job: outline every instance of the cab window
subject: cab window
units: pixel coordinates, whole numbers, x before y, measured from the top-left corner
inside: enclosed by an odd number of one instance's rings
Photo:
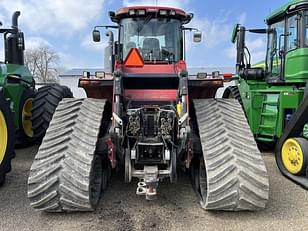
[[[270,30],[268,42],[267,57],[267,62],[268,70],[271,74],[273,76],[280,76],[281,66],[280,51],[285,49],[284,45],[285,33],[285,22],[284,20],[271,25],[270,26]]]
[[[289,51],[298,48],[299,44],[298,37],[297,27],[298,29],[297,22],[297,15],[291,16],[293,17],[288,18],[287,23],[287,27],[288,29],[287,34],[288,32],[287,41],[287,51]]]
[[[305,38],[305,46],[308,47],[308,11],[305,11],[304,20],[304,24]]]

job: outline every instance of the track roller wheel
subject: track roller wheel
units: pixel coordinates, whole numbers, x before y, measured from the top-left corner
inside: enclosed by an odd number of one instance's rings
[[[282,163],[288,172],[295,175],[304,175],[306,172],[306,168],[308,165],[308,141],[304,138],[290,138],[285,141],[282,147],[281,154]]]
[[[15,133],[15,129],[13,121],[13,115],[10,109],[10,104],[5,97],[1,91],[0,94],[0,185],[4,184],[5,179],[5,175],[11,170],[11,163],[12,157],[13,159],[15,155],[14,151]]]

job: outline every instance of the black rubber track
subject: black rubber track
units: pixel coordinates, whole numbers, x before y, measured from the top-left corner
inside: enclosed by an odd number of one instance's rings
[[[101,191],[105,184],[101,181],[105,178],[102,170],[103,166],[100,159],[95,153],[98,138],[105,105],[105,101],[96,99],[63,99],[59,104],[33,163],[31,167],[28,182],[28,196],[31,206],[36,209],[51,212],[74,211],[90,211],[94,210],[98,202]]]
[[[14,118],[13,114],[10,109],[10,101],[6,99],[2,92],[0,90],[0,110],[2,113],[4,117],[6,123],[8,135],[8,139],[7,146],[4,157],[0,164],[0,187],[5,181],[5,177],[7,173],[11,170],[11,161],[15,156],[14,148],[15,136],[15,129],[13,119]]]
[[[36,92],[35,98],[33,103],[32,116],[32,123],[34,134],[35,139],[41,139],[43,138],[51,120],[54,113],[60,101],[64,98],[72,98],[73,94],[69,88],[65,86],[61,86],[57,84],[46,86],[39,88],[37,94]]]
[[[202,199],[201,204],[204,209],[211,210],[225,210],[229,211],[250,210],[257,210],[264,209],[269,198],[269,181],[266,166],[252,134],[241,106],[236,99],[212,99],[206,100],[194,100],[194,106],[195,108],[206,173],[206,178],[203,177],[207,185],[205,192],[201,195]]]

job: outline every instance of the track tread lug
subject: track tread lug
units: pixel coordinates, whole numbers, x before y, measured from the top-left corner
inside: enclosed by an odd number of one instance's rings
[[[96,146],[104,110],[105,106],[105,100],[91,99],[64,99],[59,103],[52,120],[30,170],[28,182],[28,195],[31,206],[36,209],[50,212],[73,211],[92,211],[94,210],[90,196],[90,178],[92,166],[94,161]],[[58,92],[53,96],[56,97]]]
[[[207,182],[207,196],[200,202],[202,207],[208,210],[226,210],[230,211],[251,210],[257,210],[265,208],[267,202],[269,197],[269,182],[266,167],[246,119],[245,115],[239,102],[234,99],[205,99],[200,100],[194,100],[194,105],[200,134],[200,139],[206,168]],[[221,152],[222,148],[225,152]]]

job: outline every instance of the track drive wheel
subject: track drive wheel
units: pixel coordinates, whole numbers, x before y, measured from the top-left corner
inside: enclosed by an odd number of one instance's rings
[[[1,91],[0,93],[0,185],[4,184],[5,179],[5,175],[11,170],[11,161],[14,156],[15,156],[14,149],[15,133],[15,129],[13,121],[13,117],[12,113],[10,109],[10,103],[6,99],[2,93]]]
[[[285,141],[282,147],[281,152],[281,156],[282,162],[284,166],[288,172],[294,175],[304,175],[306,172],[306,168],[308,165],[308,141],[304,138],[290,138]]]
[[[44,136],[54,113],[60,101],[64,98],[72,98],[73,96],[72,91],[67,87],[56,84],[46,86],[39,88],[36,94],[33,102],[32,115],[32,121],[34,137],[37,139],[42,139]]]

